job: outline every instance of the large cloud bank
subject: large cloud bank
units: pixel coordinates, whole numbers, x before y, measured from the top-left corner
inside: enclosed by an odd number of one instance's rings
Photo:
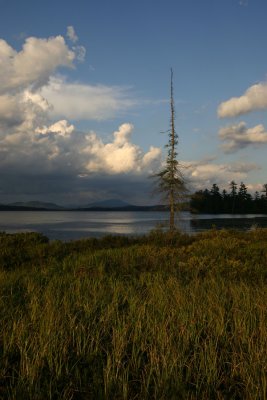
[[[136,103],[128,95],[126,89],[118,87],[109,87],[102,85],[92,86],[79,83],[70,83],[64,78],[55,75],[59,68],[75,68],[75,63],[81,60],[81,46],[77,46],[78,38],[73,27],[69,26],[66,34],[73,46],[69,47],[63,36],[41,39],[33,37],[27,38],[21,50],[15,50],[4,40],[0,40],[0,165],[1,172],[0,183],[0,203],[13,199],[13,195],[20,199],[33,196],[47,197],[49,193],[55,199],[70,201],[88,200],[95,197],[97,192],[101,195],[115,195],[114,191],[131,194],[134,190],[123,188],[128,182],[139,184],[139,189],[144,183],[144,178],[160,166],[161,159],[161,150],[152,146],[146,152],[132,142],[134,127],[129,123],[122,123],[112,135],[112,139],[106,142],[94,132],[81,132],[75,128],[75,122],[70,122],[78,119],[97,120],[112,118]]]
[[[112,139],[105,140],[93,131],[80,132],[75,126],[77,120],[103,120],[123,115],[125,111],[134,106],[136,102],[129,94],[128,89],[123,87],[110,87],[103,85],[90,85],[77,82],[70,82],[62,76],[62,68],[72,69],[85,58],[85,49],[77,44],[79,39],[71,25],[67,31],[67,41],[61,36],[42,39],[33,37],[27,38],[21,50],[15,50],[5,40],[0,41],[0,203],[22,200],[47,200],[67,204],[76,203],[85,204],[93,200],[111,197],[119,197],[137,204],[152,202],[157,200],[150,200],[152,190],[151,181],[146,178],[162,166],[161,150],[153,145],[146,152],[134,142],[134,126],[127,122],[115,127],[113,132],[106,132],[106,136]],[[249,172],[257,167],[251,164],[234,165],[218,164],[205,160],[201,162],[190,162],[184,172],[193,187],[207,187],[215,182],[224,183],[233,179],[237,181],[244,180]],[[265,143],[265,131],[260,125],[257,130],[250,130],[243,126],[221,131],[221,139],[227,142],[229,152],[250,143]],[[242,141],[241,136],[247,139]]]

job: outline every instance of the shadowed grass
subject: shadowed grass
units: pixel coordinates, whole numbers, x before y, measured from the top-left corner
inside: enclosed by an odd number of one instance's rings
[[[141,238],[110,237],[98,240],[92,239],[68,243],[48,242],[43,236],[35,234],[10,235],[2,234],[0,238],[0,313],[1,317],[0,336],[0,398],[9,399],[211,399],[266,399],[267,383],[266,375],[267,325],[266,309],[267,293],[266,287],[267,267],[267,230],[258,230],[248,233],[215,230],[192,237],[178,234],[171,237],[160,232]]]

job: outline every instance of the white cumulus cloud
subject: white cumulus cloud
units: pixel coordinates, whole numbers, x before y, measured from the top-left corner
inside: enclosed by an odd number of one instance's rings
[[[226,101],[221,103],[218,108],[218,115],[220,118],[233,117],[248,113],[252,111],[257,110],[267,109],[267,83],[261,83],[251,86],[241,97],[234,97]]]
[[[185,173],[187,179],[190,185],[197,189],[210,188],[213,183],[217,183],[221,188],[227,188],[229,182],[233,180],[239,182],[246,180],[250,172],[256,170],[260,169],[258,165],[254,163],[243,163],[239,162],[226,164],[224,163],[217,163],[209,162],[203,159],[203,162],[194,162],[188,163]]]
[[[6,41],[0,38],[0,94],[10,90],[21,90],[31,85],[37,88],[44,85],[59,66],[72,67],[75,57],[75,53],[68,48],[62,36],[59,36],[46,39],[43,39],[32,37],[27,38],[23,46],[22,50],[18,52],[8,45]]]
[[[255,146],[261,145],[267,143],[267,132],[262,124],[257,125],[251,128],[247,128],[246,123],[244,122],[240,122],[237,124],[225,127],[220,129],[219,134],[220,139],[226,143],[222,146],[224,151],[227,153],[232,153],[234,152],[252,145]]]
[[[60,120],[53,124],[48,127],[46,126],[41,127],[37,127],[35,130],[36,133],[46,134],[51,133],[57,133],[62,136],[67,136],[71,134],[72,134],[75,129],[74,125],[68,123],[68,121],[64,120]]]
[[[133,129],[133,124],[125,123],[120,126],[118,131],[113,132],[114,141],[110,143],[104,143],[94,132],[86,137],[88,144],[83,152],[89,157],[89,161],[86,166],[86,167],[89,172],[104,172],[108,174],[116,174],[127,173],[138,174],[148,170],[149,168],[153,169],[154,164],[160,165],[161,154],[161,150],[158,148],[151,147],[147,153],[144,153],[140,147],[131,142],[131,136]]]

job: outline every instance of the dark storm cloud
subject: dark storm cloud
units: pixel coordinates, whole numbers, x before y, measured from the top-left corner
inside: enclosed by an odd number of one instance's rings
[[[152,182],[145,176],[135,178],[121,175],[111,176],[104,176],[80,177],[72,175],[67,175],[47,174],[43,175],[25,174],[2,174],[0,178],[0,203],[6,203],[16,201],[26,201],[33,200],[52,201],[64,205],[84,205],[96,200],[100,200],[110,198],[119,198],[124,199],[135,204],[146,204],[153,203],[156,201],[151,197],[152,187]]]

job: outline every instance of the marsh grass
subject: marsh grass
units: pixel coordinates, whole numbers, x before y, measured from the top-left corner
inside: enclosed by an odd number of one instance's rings
[[[191,237],[179,234],[169,236],[159,231],[142,238],[108,237],[100,240],[90,239],[68,243],[50,242],[39,234],[0,235],[0,313],[1,317],[0,336],[0,399],[145,399],[266,399],[267,385],[266,371],[267,329],[266,307],[267,295],[266,285],[267,269],[267,230],[257,229],[248,233],[214,230]]]

